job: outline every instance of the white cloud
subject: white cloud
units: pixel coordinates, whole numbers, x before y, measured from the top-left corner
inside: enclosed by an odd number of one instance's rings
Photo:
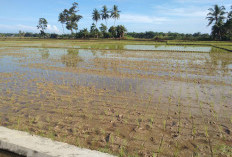
[[[14,30],[18,30],[18,31],[20,30],[26,32],[31,32],[38,33],[39,31],[36,26],[22,25],[23,24],[13,25],[4,25],[0,24],[0,29],[5,30],[9,32],[16,32],[14,33],[18,32]],[[61,34],[61,32],[56,25],[48,25],[47,30],[46,28],[46,32],[50,33],[54,33]]]
[[[47,25],[48,27],[47,26],[47,31],[51,33],[55,33],[60,34],[61,32],[56,25]]]

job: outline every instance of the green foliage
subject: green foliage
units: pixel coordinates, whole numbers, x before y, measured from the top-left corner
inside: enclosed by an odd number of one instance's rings
[[[71,31],[71,34],[73,34],[73,30],[78,30],[78,24],[79,20],[83,18],[82,16],[77,14],[78,11],[79,13],[78,7],[78,3],[74,2],[71,8],[70,9],[66,9],[61,13],[59,15],[59,19],[57,20],[63,24],[66,24],[66,28]]]
[[[58,34],[53,33],[53,34],[50,35],[50,38],[55,39],[59,38],[58,37]]]
[[[102,33],[106,33],[107,31],[107,26],[103,24],[101,24],[100,30]]]
[[[90,31],[91,37],[98,38],[100,35],[100,33],[98,29],[94,23],[92,23],[92,25],[90,29]]]
[[[111,33],[111,36],[115,38],[117,37],[117,30],[115,26],[111,26],[109,30],[109,33]]]
[[[112,10],[111,11],[111,16],[109,16],[115,20],[114,23],[114,27],[115,25],[116,20],[120,18],[120,12],[122,12],[118,10],[118,6],[116,5],[114,5]]]
[[[212,8],[208,8],[209,12],[206,17],[208,20],[209,21],[208,26],[212,25],[212,29],[211,34],[213,38],[213,39],[222,40],[230,40],[232,37],[232,19],[231,21],[232,15],[232,11],[228,13],[227,17],[225,16],[227,12],[226,11],[225,7],[223,6],[214,5],[214,7]]]
[[[125,33],[126,33],[127,29],[124,27],[126,26],[120,25],[116,27],[117,35],[117,37],[122,38],[123,38]]]
[[[105,20],[106,24],[107,27],[107,21],[110,17],[109,13],[110,13],[108,10],[108,9],[106,5],[104,5],[102,11],[101,9],[101,14],[102,20]]]
[[[110,38],[110,34],[107,29],[107,26],[102,23],[100,28],[99,28],[102,34],[102,37],[105,38]]]
[[[47,27],[48,22],[47,21],[45,18],[40,18],[38,23],[37,27],[40,31],[41,36],[45,37],[46,33],[45,35],[45,31]]]
[[[96,9],[94,9],[92,15],[93,22],[94,20],[96,23],[97,26],[97,22],[101,19],[101,16],[98,10]]]
[[[24,37],[25,36],[25,32],[24,32],[20,30],[18,34],[20,38],[21,37]]]
[[[78,34],[77,35],[78,38],[86,38],[84,39],[89,38],[90,34],[87,28],[80,30]]]
[[[63,30],[63,34],[64,32],[64,26],[62,25],[64,25],[66,21],[65,16],[63,13],[60,13],[58,19],[59,17],[58,21],[61,22]]]
[[[209,34],[202,34],[198,32],[197,33],[189,34],[180,33],[170,32],[166,33],[162,32],[157,32],[149,31],[147,32],[141,33],[131,32],[127,33],[127,37],[128,36],[135,38],[153,39],[156,40],[211,40],[211,38]]]

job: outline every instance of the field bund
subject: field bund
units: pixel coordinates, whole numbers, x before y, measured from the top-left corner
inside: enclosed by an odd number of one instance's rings
[[[49,139],[37,136],[31,135],[27,133],[20,131],[12,130],[4,127],[0,127],[0,149],[6,150],[23,156],[30,157],[113,157],[113,156],[103,153],[86,149],[79,148],[72,145],[67,145],[69,144],[53,141]]]

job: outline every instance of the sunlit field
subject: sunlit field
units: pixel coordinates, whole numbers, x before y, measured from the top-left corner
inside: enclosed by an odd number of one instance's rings
[[[119,156],[180,156],[184,157],[197,156],[232,156],[232,53],[228,50],[232,50],[232,42],[193,42],[171,41],[166,42],[117,40],[16,40],[7,40],[1,39],[0,44],[0,125],[10,128],[24,131],[82,147],[109,153]]]

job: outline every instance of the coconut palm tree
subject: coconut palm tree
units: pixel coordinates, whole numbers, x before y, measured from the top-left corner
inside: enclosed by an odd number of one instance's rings
[[[120,18],[120,12],[122,12],[118,10],[118,6],[116,5],[114,5],[112,10],[111,11],[111,19],[112,17],[115,21],[114,22],[114,27],[115,25],[116,20]]]
[[[92,14],[92,18],[96,23],[96,27],[97,25],[97,23],[101,18],[99,11],[96,9],[94,9]]]
[[[102,11],[101,9],[101,14],[102,20],[105,20],[106,24],[107,27],[107,21],[110,17],[108,9],[106,5],[104,5]]]
[[[220,39],[222,38],[221,30],[224,22],[225,16],[224,17],[225,13],[226,15],[225,8],[224,6],[219,7],[218,5],[214,5],[214,7],[213,8],[209,8],[209,13],[208,13],[206,18],[207,18],[209,22],[208,25],[209,26],[213,24],[212,31],[213,35],[214,35]]]

